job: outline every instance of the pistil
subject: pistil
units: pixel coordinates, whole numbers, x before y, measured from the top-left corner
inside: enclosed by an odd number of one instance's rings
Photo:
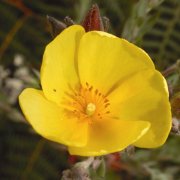
[[[96,105],[93,103],[88,103],[86,109],[86,114],[89,116],[91,116],[95,113],[96,109]]]

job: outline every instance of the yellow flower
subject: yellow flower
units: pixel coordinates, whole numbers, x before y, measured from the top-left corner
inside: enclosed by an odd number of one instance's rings
[[[25,89],[21,94],[19,98],[21,108],[27,119],[36,131],[44,137],[50,140],[67,145],[70,153],[83,156],[94,156],[106,154],[122,150],[129,145],[134,145],[138,147],[151,148],[157,147],[163,144],[167,138],[171,127],[171,115],[166,82],[160,73],[156,71],[152,61],[148,55],[141,49],[125,40],[104,32],[96,31],[91,31],[86,34],[82,26],[74,25],[65,30],[59,35],[46,47],[41,68],[41,80],[42,90],[38,90],[30,88]]]

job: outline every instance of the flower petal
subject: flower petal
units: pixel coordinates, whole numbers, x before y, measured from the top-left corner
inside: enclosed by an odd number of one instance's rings
[[[77,25],[73,25],[66,29],[55,38],[52,42],[47,45],[43,58],[43,61],[41,69],[41,82],[44,94],[45,94],[46,98],[55,102],[59,104],[64,91],[65,90],[67,90],[69,86],[71,87],[76,86],[79,82],[79,80],[77,72],[77,54],[79,43],[80,40],[83,34],[85,33],[83,28],[81,26]]]
[[[151,70],[142,71],[119,84],[119,87],[112,92],[108,97],[111,103],[112,109],[119,119],[125,120],[128,119],[139,119],[150,122],[151,127],[145,135],[138,141],[134,144],[137,146],[150,148],[159,146],[163,144],[167,138],[171,127],[171,112],[169,103],[168,96],[167,84],[161,74],[157,71]]]
[[[106,154],[123,150],[123,149],[134,142],[146,133],[150,126],[150,123],[142,121],[121,121],[116,119],[113,119],[109,120],[104,120],[90,124],[89,129],[89,138],[87,143],[85,147],[69,147],[69,150],[70,154],[85,156],[96,156]]]
[[[80,123],[78,119],[68,117],[63,111],[61,107],[58,106],[54,103],[47,100],[44,96],[42,91],[34,89],[28,88],[23,91],[19,97],[20,105],[24,114],[25,114],[26,118],[37,132],[47,139],[57,142],[62,143],[66,145],[81,146],[85,145],[87,140],[87,123],[81,122]]]
[[[109,34],[104,32],[91,31],[85,34],[82,38],[80,42],[78,57],[78,66],[80,78],[82,84],[88,83],[97,88],[101,90],[101,92],[105,94],[109,90],[119,81],[124,78],[131,75],[136,72],[140,70],[149,68],[154,70],[154,66],[149,56],[141,49],[125,40]]]
[[[172,120],[171,116],[170,105],[167,101],[167,100],[162,98],[158,105],[157,106],[156,110],[153,110],[148,113],[141,118],[143,118],[148,121],[151,122],[152,125],[148,132],[140,139],[136,142],[133,144],[138,147],[149,148],[153,148],[158,147],[164,144],[168,136],[171,129]]]

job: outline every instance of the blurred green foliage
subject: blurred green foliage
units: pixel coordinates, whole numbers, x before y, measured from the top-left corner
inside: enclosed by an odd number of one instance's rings
[[[38,0],[34,1],[24,0],[2,0],[0,4],[0,102],[0,179],[34,179],[38,180],[45,179],[60,179],[62,170],[70,167],[69,158],[65,148],[41,138],[36,134],[26,122],[20,112],[17,99],[18,93],[25,87],[39,87],[39,79],[38,74],[44,49],[46,45],[51,39],[46,20],[46,15],[50,15],[58,19],[63,21],[65,16],[70,16],[75,22],[80,23],[90,6],[95,2],[99,5],[102,16],[107,16],[110,20],[110,32],[129,40],[144,48],[150,55],[154,61],[157,68],[165,74],[170,86],[171,96],[180,90],[180,71],[175,63],[180,56],[180,0],[174,0],[94,0],[80,0],[76,1],[72,0]],[[172,135],[166,144],[161,148],[153,150],[146,150],[138,149],[132,157],[122,153],[119,159],[115,159],[116,166],[107,163],[107,172],[106,179],[148,179],[159,180],[180,179],[180,158],[179,154],[180,144],[180,140],[178,136]],[[27,76],[22,78],[22,72]]]

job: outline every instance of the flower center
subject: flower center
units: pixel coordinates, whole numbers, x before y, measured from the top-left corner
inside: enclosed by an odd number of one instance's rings
[[[93,122],[92,121],[105,118],[110,112],[109,108],[110,104],[110,103],[106,96],[101,93],[98,89],[94,89],[94,87],[89,85],[90,84],[86,83],[85,86],[81,86],[81,87],[75,90],[71,88],[70,87],[70,92],[65,92],[66,96],[65,100],[63,104],[65,105],[65,109],[68,114],[68,115],[75,116],[80,119],[88,119],[89,122]]]
[[[93,115],[96,109],[96,105],[92,103],[88,103],[90,104],[87,104],[86,110],[86,114],[89,116]]]

